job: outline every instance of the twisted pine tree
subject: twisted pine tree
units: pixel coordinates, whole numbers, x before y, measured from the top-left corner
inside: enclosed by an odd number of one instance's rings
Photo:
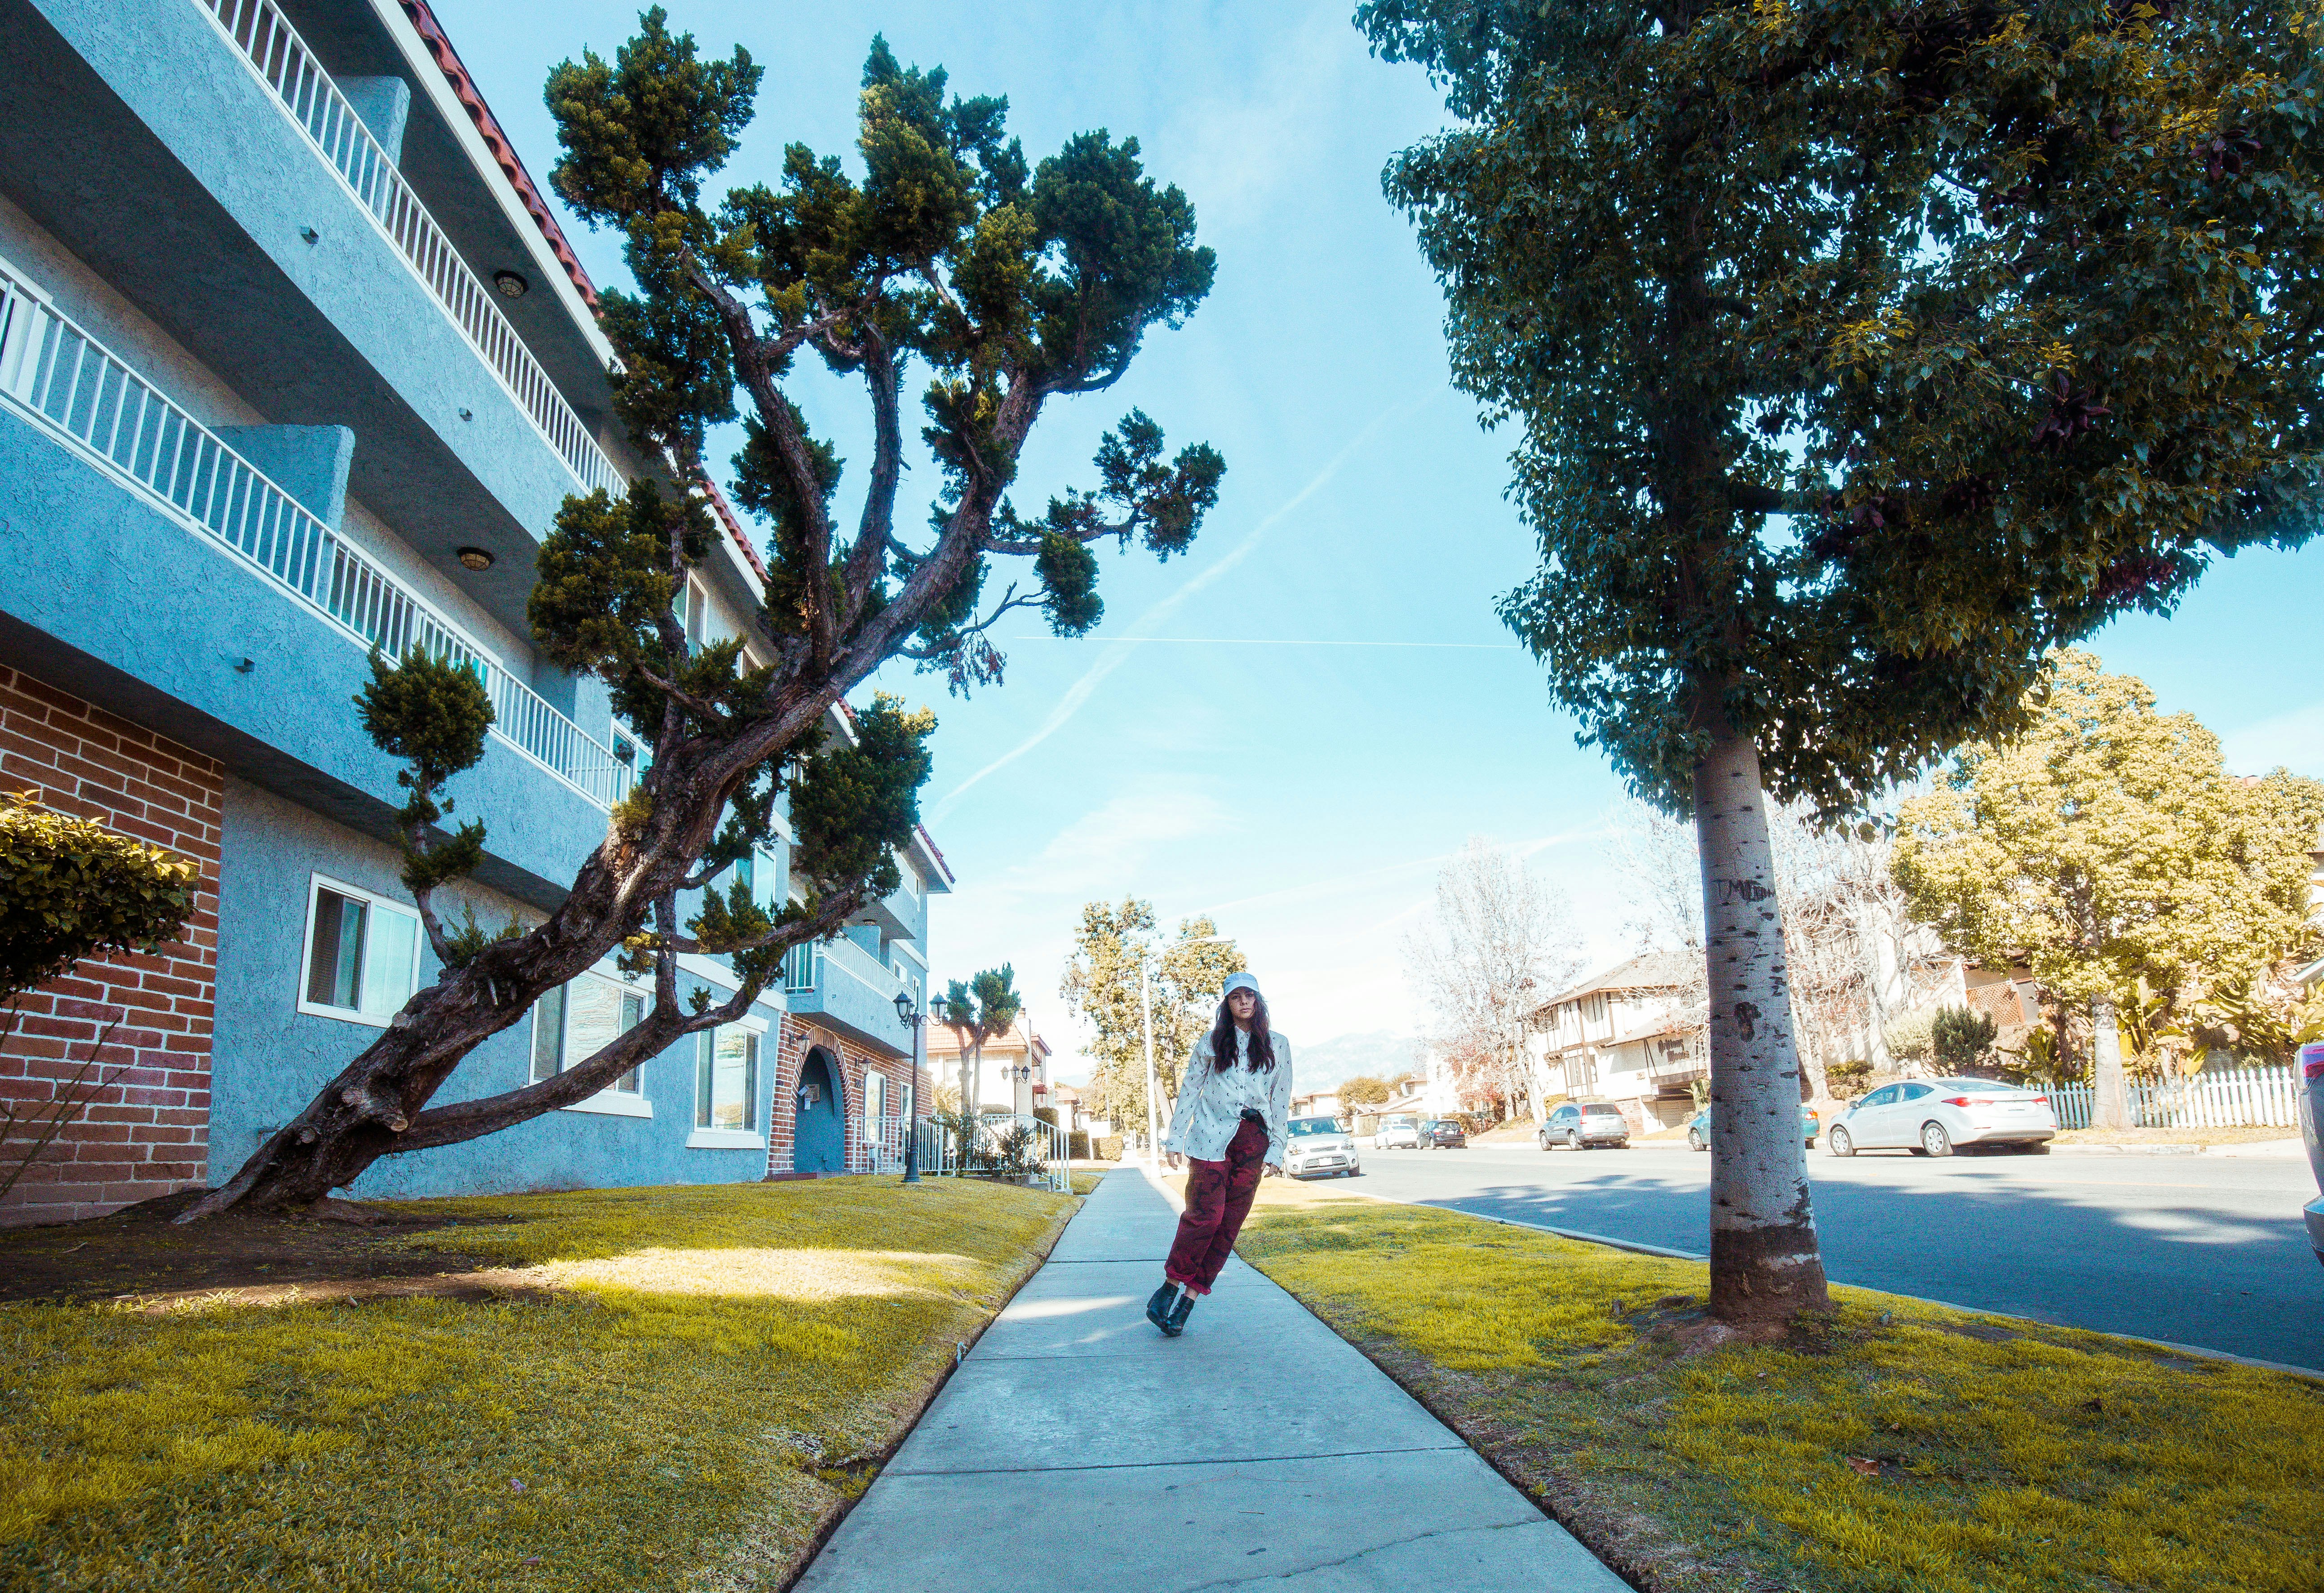
[[[534,928],[447,930],[430,898],[482,856],[481,824],[441,833],[441,783],[481,757],[490,709],[451,665],[381,670],[361,702],[373,739],[408,761],[404,876],[445,972],[291,1122],[189,1213],[309,1202],[350,1182],[377,1157],[472,1139],[589,1096],[687,1035],[738,1017],[775,975],[788,947],[831,935],[899,882],[893,853],[911,837],[934,721],[885,696],[855,715],[852,741],[826,741],[819,731],[832,704],[890,658],[909,658],[963,690],[1001,676],[991,626],[1011,609],[1039,609],[1060,635],[1085,633],[1101,617],[1093,543],[1137,540],[1161,559],[1185,549],[1214,500],[1224,464],[1206,445],[1165,458],[1160,428],[1133,411],[1097,450],[1096,483],[1021,515],[1010,499],[1025,439],[1052,400],[1104,390],[1120,377],[1153,326],[1177,327],[1208,292],[1214,267],[1184,194],[1145,177],[1136,142],[1082,134],[1035,167],[1005,132],[1006,100],[946,98],[945,72],[902,69],[876,38],[862,78],[860,178],[798,143],[786,147],[780,183],[737,188],[713,207],[702,195],[749,122],[761,72],[745,51],[706,61],[656,6],[610,63],[590,52],[553,70],[546,91],[564,150],[552,179],[584,218],[620,231],[635,290],[603,296],[617,411],[668,476],[567,500],[540,554],[530,621],[544,656],[607,682],[617,713],[652,744],[651,759],[557,909]],[[437,1107],[429,1100],[472,1049],[615,949],[655,990],[643,1022],[556,1077],[499,1095]],[[741,414],[744,444],[733,459],[733,498],[770,525],[755,668],[739,638],[691,649],[671,603],[717,532],[692,483],[706,477],[706,433]],[[787,391],[803,357],[862,387],[873,449],[853,529],[835,511],[843,463]],[[719,875],[770,838],[786,796],[806,899],[769,913]],[[897,528],[907,374],[925,366],[922,433],[943,480],[924,534]],[[678,955],[725,955],[740,982],[729,999],[678,984]],[[1029,576],[986,595],[993,558],[1025,560]]]
[[[1357,14],[1379,54],[1424,65],[1445,88],[1458,124],[1392,161],[1386,180],[1446,286],[1455,378],[1522,429],[1514,491],[1540,537],[1542,568],[1500,610],[1547,666],[1553,693],[1642,795],[1696,821],[1706,913],[1713,1113],[1712,1311],[1731,1324],[1762,1329],[1826,1299],[1799,1137],[1795,1052],[1763,798],[1805,796],[1836,818],[1960,742],[2011,734],[2046,654],[2128,610],[2167,612],[2214,555],[2307,538],[2319,503],[2319,391],[2324,391],[2324,158],[2313,14],[2217,0],[1375,0]]]

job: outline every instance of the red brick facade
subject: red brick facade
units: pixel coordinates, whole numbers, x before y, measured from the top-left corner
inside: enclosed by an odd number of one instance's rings
[[[912,1073],[910,1059],[890,1057],[870,1050],[802,1016],[785,1016],[775,1049],[776,1070],[768,1135],[770,1177],[807,1176],[794,1174],[795,1123],[800,1071],[808,1052],[818,1045],[838,1058],[839,1088],[843,1097],[841,1108],[847,1129],[846,1165],[853,1171],[867,1166],[860,1133],[867,1070],[885,1075],[889,1115],[899,1113]]]
[[[218,762],[131,724],[21,672],[0,668],[0,783],[9,791],[31,790],[54,809],[98,820],[115,832],[161,846],[200,864],[203,877],[185,940],[150,955],[89,958],[69,975],[21,997],[17,1029],[0,1049],[0,1096],[22,1112],[38,1109],[83,1064],[105,1026],[119,1018],[99,1062],[104,1082],[88,1107],[24,1172],[0,1208],[0,1223],[54,1221],[98,1213],[199,1183],[205,1174],[217,950],[224,769]],[[30,1147],[29,1135],[0,1149],[0,1178]]]

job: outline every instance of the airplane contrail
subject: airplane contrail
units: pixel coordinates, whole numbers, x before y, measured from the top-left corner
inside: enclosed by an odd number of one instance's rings
[[[1023,741],[965,778],[940,801],[927,822],[938,824],[970,789],[1040,745],[1064,726],[1105,680],[1143,643],[1143,634],[1243,562],[1264,534],[1317,493],[1383,426],[1415,413],[1436,397],[1433,392],[1417,402],[1389,408],[1371,420],[1297,493],[1262,519],[1227,554],[1148,609],[1131,628],[1139,637],[1119,639],[1071,686],[1038,728]]]

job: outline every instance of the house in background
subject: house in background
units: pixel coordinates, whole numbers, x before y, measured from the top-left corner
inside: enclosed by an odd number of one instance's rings
[[[409,0],[0,0],[0,772],[14,788],[198,861],[204,883],[186,941],[153,956],[101,958],[27,998],[0,1099],[44,1100],[116,1014],[109,1081],[87,1114],[17,1184],[0,1221],[68,1219],[225,1177],[364,1045],[438,967],[397,874],[395,766],[364,737],[352,705],[372,649],[429,649],[472,667],[498,713],[482,764],[453,782],[459,816],[486,821],[489,851],[474,880],[442,893],[449,915],[537,923],[595,846],[649,749],[616,718],[604,686],[542,658],[525,615],[537,549],[566,497],[669,472],[633,448],[611,406],[594,285],[426,3]],[[657,1055],[598,1096],[474,1143],[378,1162],[354,1187],[359,1196],[750,1179],[875,1165],[858,1126],[909,1102],[912,1037],[894,998],[925,1005],[927,898],[951,878],[925,833],[901,855],[904,886],[829,945],[804,949],[745,1019]],[[501,1092],[563,1070],[642,1016],[652,994],[607,961],[471,1054],[438,1100]],[[687,635],[759,645],[764,575],[744,529],[707,488],[724,528],[676,603]],[[738,868],[770,906],[789,891],[788,838]],[[723,961],[687,957],[685,981],[732,990]]]
[[[1340,1117],[1342,1109],[1340,1098],[1335,1089],[1293,1095],[1289,1110],[1293,1117]]]
[[[1020,1017],[1007,1031],[987,1041],[982,1050],[979,1082],[980,1105],[984,1111],[1029,1115],[1038,1108],[1049,1105],[1051,1047],[1030,1027],[1028,1017]],[[926,1028],[926,1054],[930,1089],[945,1087],[961,1091],[964,1055],[960,1035],[931,1018]]]
[[[1559,1096],[1609,1100],[1619,1106],[1636,1133],[1683,1124],[1694,1111],[1689,1083],[1708,1078],[1708,1053],[1700,1026],[1689,1022],[1682,1010],[1685,983],[1682,967],[1674,953],[1650,953],[1636,957],[1552,998],[1536,1008],[1529,1020],[1536,1086],[1545,1100]]]

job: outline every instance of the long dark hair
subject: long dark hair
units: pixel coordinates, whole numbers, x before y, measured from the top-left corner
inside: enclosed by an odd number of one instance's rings
[[[1211,1036],[1214,1069],[1226,1072],[1235,1066],[1238,1052],[1235,1024],[1228,1000],[1221,999]],[[1250,1024],[1249,1051],[1251,1067],[1257,1070],[1271,1069],[1275,1064],[1267,1006],[1264,998],[1254,990],[1255,1006]]]

